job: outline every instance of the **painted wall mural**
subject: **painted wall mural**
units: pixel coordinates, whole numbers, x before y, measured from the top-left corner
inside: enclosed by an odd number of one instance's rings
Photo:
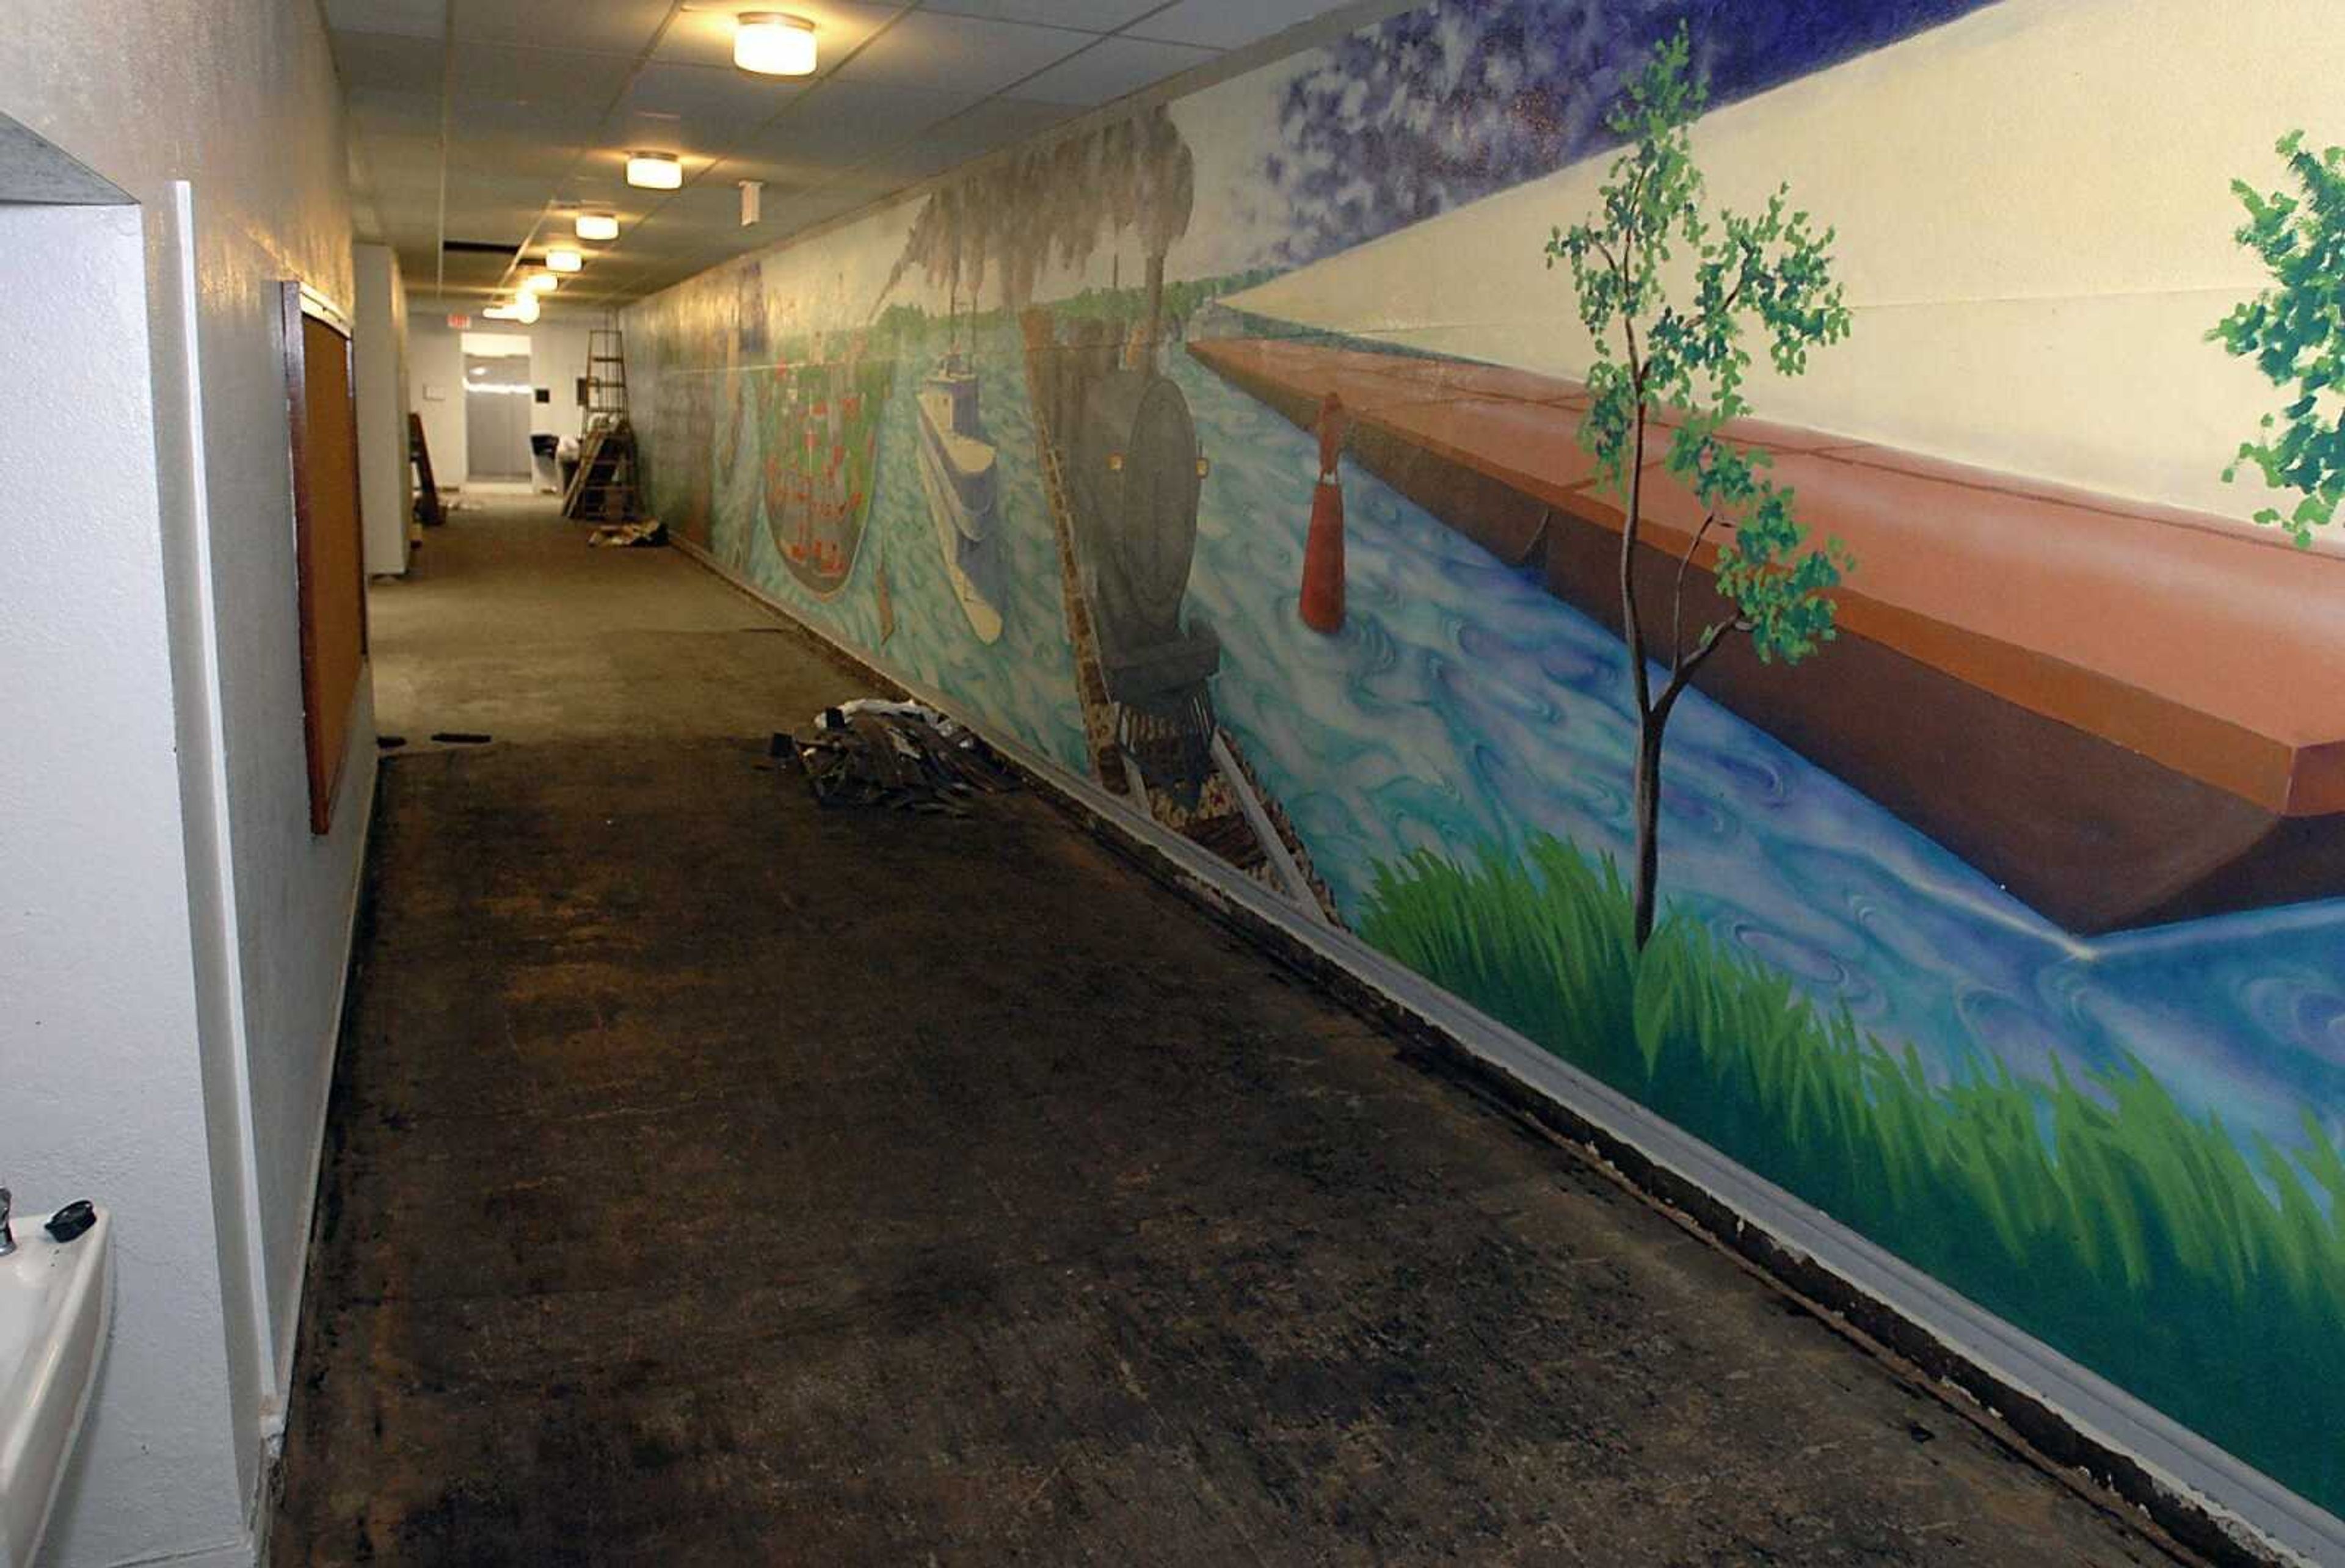
[[[1379,948],[2335,1512],[2345,1502],[2345,703],[2340,186],[2345,35],[2313,0],[2210,17],[2192,0],[1442,1],[1187,97],[1017,150],[916,198],[708,273],[630,310],[655,509],[711,559],[811,622]]]

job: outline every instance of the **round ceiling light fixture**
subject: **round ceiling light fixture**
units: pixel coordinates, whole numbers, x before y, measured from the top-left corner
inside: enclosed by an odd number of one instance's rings
[[[814,24],[804,18],[779,12],[752,11],[740,14],[736,20],[734,59],[737,67],[755,74],[782,76],[812,76],[817,67],[817,42]]]
[[[619,234],[619,223],[615,215],[606,212],[590,212],[581,211],[575,218],[575,233],[581,240],[607,241],[615,240]]]
[[[626,180],[630,186],[646,189],[673,190],[680,188],[683,182],[683,170],[680,157],[673,153],[651,151],[634,151],[628,155],[626,162]]]
[[[583,269],[584,254],[574,248],[555,246],[548,248],[545,258],[545,265],[554,273],[576,274]]]

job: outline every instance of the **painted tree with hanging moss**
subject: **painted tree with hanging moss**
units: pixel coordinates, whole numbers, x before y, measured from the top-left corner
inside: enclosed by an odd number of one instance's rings
[[[2300,129],[2284,136],[2275,146],[2299,190],[2260,192],[2243,179],[2231,184],[2248,216],[2235,235],[2269,268],[2274,285],[2237,308],[2208,335],[2233,355],[2248,359],[2290,399],[2277,414],[2265,414],[2257,438],[2242,441],[2222,477],[2231,482],[2243,464],[2256,468],[2270,489],[2298,492],[2293,507],[2267,506],[2255,513],[2257,522],[2284,529],[2299,547],[2310,547],[2316,531],[2334,523],[2345,497],[2345,148],[2331,147],[2318,154],[2307,148]]]
[[[1706,104],[1705,86],[1690,73],[1690,37],[1683,27],[1659,46],[1607,119],[1625,146],[1609,168],[1592,217],[1550,234],[1546,264],[1568,264],[1596,357],[1588,379],[1592,399],[1578,437],[1623,504],[1618,578],[1639,736],[1631,800],[1635,821],[1634,938],[1641,951],[1654,930],[1663,745],[1672,712],[1700,670],[1735,638],[1744,638],[1761,661],[1797,665],[1835,635],[1834,589],[1853,562],[1836,539],[1812,544],[1794,511],[1792,491],[1768,478],[1769,455],[1721,438],[1721,427],[1748,410],[1741,388],[1753,359],[1744,334],[1753,329],[1779,374],[1802,374],[1811,349],[1843,339],[1851,321],[1828,252],[1836,235],[1790,206],[1789,187],[1780,187],[1756,214],[1704,210],[1704,179],[1692,157],[1690,129]],[[1666,603],[1647,605],[1638,591],[1638,555],[1646,543],[1650,450],[1662,414],[1671,420],[1660,465],[1697,497],[1706,515],[1679,555]],[[1686,612],[1691,567],[1715,535],[1714,583],[1729,614],[1689,635]]]

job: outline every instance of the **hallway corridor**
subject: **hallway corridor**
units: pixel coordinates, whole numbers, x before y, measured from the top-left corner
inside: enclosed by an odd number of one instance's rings
[[[387,754],[371,855],[371,905],[334,1096],[273,1553],[278,1564],[1668,1563],[2121,1564],[2172,1561],[2115,1512],[2040,1472],[1711,1247],[1325,1000],[1027,794],[984,798],[969,819],[822,810],[766,760],[766,738],[865,685],[673,551],[589,551],[543,502],[459,513],[371,606],[381,729],[408,743]]]

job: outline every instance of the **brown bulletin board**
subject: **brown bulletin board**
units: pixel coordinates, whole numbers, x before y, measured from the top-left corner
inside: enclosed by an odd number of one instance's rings
[[[311,830],[320,835],[330,832],[367,642],[355,413],[350,333],[325,306],[293,281],[281,285],[296,531],[299,642]]]

